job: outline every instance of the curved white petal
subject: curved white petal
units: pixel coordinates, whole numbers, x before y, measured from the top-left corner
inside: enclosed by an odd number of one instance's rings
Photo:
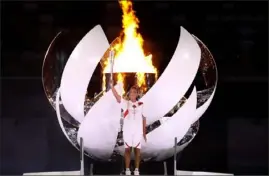
[[[53,39],[50,44],[45,54],[45,55],[42,66],[42,82],[44,91],[47,97],[49,97],[47,90],[46,92],[46,87],[44,77],[45,79],[44,71],[45,71],[44,67],[47,60],[47,56],[50,50],[56,39],[61,33],[60,31]],[[52,107],[55,109],[55,108],[53,105]]]
[[[107,39],[100,25],[98,25],[91,30],[91,31],[86,34],[73,51],[68,60],[64,69],[61,81],[61,96],[63,104],[68,113],[75,119],[80,122],[84,119],[84,102],[88,84],[90,80],[95,69],[103,55],[109,46]]]
[[[164,151],[159,151],[158,155],[155,157],[156,162],[157,161],[161,161],[165,159],[169,158],[173,156],[175,151],[174,152],[174,147],[171,147],[173,148],[162,150]],[[186,147],[187,147],[187,145],[193,140],[190,140],[190,141],[183,144],[179,146],[177,146],[176,150],[176,154],[177,153],[181,151]]]
[[[213,60],[215,67],[216,78],[215,85],[214,89],[208,100],[201,106],[197,109],[196,110],[195,115],[193,121],[193,123],[197,121],[205,112],[208,108],[212,101],[216,90],[218,79],[218,72],[214,58]],[[197,40],[199,40],[205,47],[209,52],[210,54],[211,56],[211,54],[208,48],[207,47],[200,39],[193,35],[196,39]]]
[[[208,108],[212,101],[216,90],[216,85],[212,93],[206,102],[201,106],[197,109],[196,108],[195,115],[192,121],[193,123],[197,121],[205,112]]]
[[[77,141],[81,136],[84,140],[84,144],[85,150],[93,155],[98,158],[102,159],[106,159],[110,158],[113,152],[116,142],[119,127],[120,123],[121,113],[120,104],[118,104],[110,89],[105,95],[101,97],[89,111],[85,118],[82,122],[78,131]],[[116,89],[119,93],[120,89],[120,85],[116,85]]]
[[[182,26],[181,31],[180,39],[175,52],[170,62],[158,80],[148,92],[141,99],[144,103],[144,114],[147,118],[147,124],[150,124],[155,121],[162,117],[174,107],[178,102],[179,99],[183,97],[193,81],[195,77],[199,67],[201,55],[201,51],[196,41],[191,34],[186,31]]]
[[[62,32],[58,32],[56,36],[54,37],[49,46],[45,54],[45,56],[43,62],[43,66],[44,66],[46,59],[47,56],[49,52],[52,45],[56,39],[61,33]],[[43,73],[43,72],[42,71],[42,73]],[[43,78],[43,75],[42,76]]]
[[[192,123],[192,120],[195,114],[196,107],[197,103],[197,95],[195,86],[189,98],[183,106],[165,123],[147,135],[147,143],[142,143],[143,150],[141,151],[143,156],[143,157],[152,156],[157,156],[160,152],[164,150],[171,149],[174,145],[174,140],[176,136],[178,141],[180,141],[184,136],[186,134]]]
[[[60,109],[60,99],[59,101],[60,97],[60,89],[62,88],[59,88],[56,95],[56,100],[55,105],[56,103],[56,113],[58,121],[62,131],[68,140],[72,145],[76,147],[67,134],[64,127],[61,116]]]

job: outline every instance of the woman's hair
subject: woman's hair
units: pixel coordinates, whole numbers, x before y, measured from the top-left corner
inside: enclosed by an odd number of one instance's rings
[[[139,92],[139,87],[136,85],[134,85],[130,88],[129,92],[131,89],[135,89],[137,92],[138,94]]]

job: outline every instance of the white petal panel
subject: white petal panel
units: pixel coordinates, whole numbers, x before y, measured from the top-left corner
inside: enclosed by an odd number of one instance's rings
[[[56,95],[56,99],[55,104],[56,102],[56,113],[58,121],[62,131],[68,140],[68,142],[69,140],[71,144],[74,145],[74,144],[69,137],[66,132],[62,121],[60,109],[60,99],[59,101],[60,97],[60,89],[62,88],[59,88]]]
[[[216,85],[212,93],[207,101],[201,106],[197,109],[196,110],[195,115],[192,122],[194,123],[195,122],[203,115],[208,108],[212,101],[216,90]]]
[[[190,86],[194,79],[196,75],[200,63],[201,51],[196,41],[191,34],[186,31],[182,26],[181,28],[181,33],[178,45],[174,54],[170,62],[158,80],[148,92],[141,99],[144,103],[144,114],[147,118],[147,124],[150,124],[162,117],[174,107],[178,102],[184,95]]]
[[[84,119],[84,102],[88,84],[90,80],[95,69],[103,55],[109,46],[107,39],[100,25],[98,25],[91,30],[91,31],[86,34],[73,51],[68,60],[64,69],[61,81],[61,97],[65,108],[70,115],[75,119],[80,122]]]
[[[82,122],[78,131],[77,141],[81,136],[84,140],[84,144],[85,150],[93,155],[98,158],[102,159],[106,159],[110,158],[114,149],[116,142],[118,131],[120,125],[121,111],[120,104],[118,103],[113,95],[111,89],[102,97],[101,97],[89,111],[85,118]],[[116,90],[119,91],[121,90],[120,86],[122,86],[121,84],[116,86]]]
[[[50,44],[45,54],[45,56],[43,62],[43,67],[44,65],[44,64],[46,60],[46,58],[49,52],[51,47],[55,40],[61,33],[60,31],[53,39]],[[43,72],[42,71],[42,73],[43,73]],[[43,77],[43,76],[42,75],[42,77]]]
[[[164,150],[159,152],[157,156],[155,158],[156,161],[161,161],[165,159],[169,158],[173,156],[175,151],[174,152],[174,147],[172,147],[172,148]],[[179,146],[177,146],[177,150],[176,148],[177,153],[181,151],[186,147],[187,147],[187,146],[192,140]]]
[[[52,46],[53,43],[54,45],[54,42],[61,33],[60,31],[53,39],[50,44],[47,50],[43,61],[42,68],[42,82],[44,90],[45,93],[47,97],[49,97],[48,93],[45,88],[46,86],[44,80],[45,82],[44,78],[45,78],[44,72],[47,71],[44,67],[47,60],[47,56]],[[55,109],[54,105],[53,108]]]
[[[195,86],[189,98],[186,102],[172,117],[159,127],[151,132],[147,135],[147,143],[142,143],[142,146],[143,150],[141,150],[143,157],[147,158],[147,156],[157,156],[159,152],[161,152],[165,150],[170,149],[174,146],[174,140],[176,136],[178,141],[180,141],[184,136],[187,132],[191,125],[194,117],[197,103],[197,95]]]

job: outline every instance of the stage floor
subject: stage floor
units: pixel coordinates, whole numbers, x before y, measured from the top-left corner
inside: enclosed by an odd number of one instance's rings
[[[63,171],[61,172],[47,172],[31,173],[25,173],[22,175],[80,175],[80,171]],[[177,173],[177,175],[232,175],[234,174],[220,173],[206,172],[188,171],[184,171],[178,170]]]

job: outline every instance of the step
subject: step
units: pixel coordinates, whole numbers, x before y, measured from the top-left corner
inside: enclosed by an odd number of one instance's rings
[[[22,175],[80,175],[80,171],[62,171],[60,172],[44,172],[30,173],[25,173]]]
[[[208,172],[198,171],[187,171],[177,170],[177,175],[229,175],[233,176],[235,174],[223,173]]]

